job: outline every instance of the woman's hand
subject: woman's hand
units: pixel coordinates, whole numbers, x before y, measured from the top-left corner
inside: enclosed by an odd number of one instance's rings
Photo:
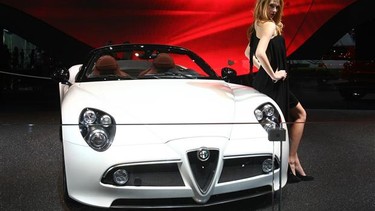
[[[274,83],[275,83],[280,80],[285,80],[287,76],[287,74],[285,70],[279,70],[277,69],[274,74],[274,78],[273,79]]]

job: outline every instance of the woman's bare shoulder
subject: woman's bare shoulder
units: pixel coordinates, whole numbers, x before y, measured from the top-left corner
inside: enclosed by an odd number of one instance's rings
[[[257,34],[260,38],[262,35],[266,35],[272,37],[276,31],[276,24],[274,22],[270,21],[265,21],[267,22],[264,22],[257,24],[256,30],[257,32]]]
[[[276,24],[272,21],[266,21],[262,22],[258,21],[257,24],[257,26],[263,29],[265,28],[274,29],[276,28]]]

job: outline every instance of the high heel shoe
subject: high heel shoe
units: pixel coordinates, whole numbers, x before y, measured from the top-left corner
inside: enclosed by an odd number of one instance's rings
[[[292,170],[291,169],[289,165],[288,167],[288,171],[287,175],[288,175],[287,183],[297,183],[301,181],[302,179],[293,174]]]
[[[301,173],[296,172],[296,175],[300,180],[305,181],[311,181],[315,179],[313,178],[315,177],[306,175],[304,176],[300,174]]]

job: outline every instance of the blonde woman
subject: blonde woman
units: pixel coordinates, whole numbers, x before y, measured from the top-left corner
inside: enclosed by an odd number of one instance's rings
[[[288,182],[291,183],[302,181],[309,181],[315,179],[311,176],[307,176],[300,162],[297,151],[302,137],[307,114],[305,110],[299,101],[289,90],[287,78],[286,63],[286,50],[285,41],[282,35],[283,26],[282,21],[284,0],[257,0],[254,11],[254,21],[249,28],[248,32],[249,44],[245,51],[246,56],[250,59],[250,67],[256,66],[258,70],[252,82],[252,86],[259,91],[269,96],[276,101],[286,117],[293,122],[290,126],[289,131],[290,144],[289,157]]]

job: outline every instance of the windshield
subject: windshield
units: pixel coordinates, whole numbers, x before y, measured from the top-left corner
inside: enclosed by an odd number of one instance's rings
[[[138,80],[145,79],[184,79],[188,78],[192,79],[205,78],[217,78],[213,70],[199,57],[195,54],[184,49],[163,49],[164,48],[159,49],[153,45],[153,48],[135,48],[136,45],[130,46],[112,46],[95,51],[92,53],[90,58],[83,68],[84,72],[82,75],[83,80],[96,80],[94,81],[103,80],[136,79]]]

